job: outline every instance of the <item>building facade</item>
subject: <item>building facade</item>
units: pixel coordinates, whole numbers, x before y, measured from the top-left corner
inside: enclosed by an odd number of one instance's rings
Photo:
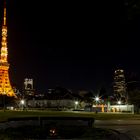
[[[115,69],[114,78],[114,83],[113,87],[114,91],[114,96],[115,96],[117,100],[122,100],[122,98],[126,99],[126,85],[124,73],[124,70],[120,69],[116,70]]]

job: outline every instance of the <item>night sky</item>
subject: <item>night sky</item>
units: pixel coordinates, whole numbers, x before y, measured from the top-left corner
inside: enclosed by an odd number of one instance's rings
[[[35,89],[44,93],[48,88],[52,88],[59,85],[67,88],[77,90],[79,89],[96,90],[104,86],[108,90],[112,86],[114,70],[118,68],[124,69],[126,74],[133,73],[139,76],[140,70],[140,52],[139,48],[140,44],[140,23],[138,19],[134,19],[128,20],[128,16],[125,10],[125,7],[123,3],[116,8],[107,3],[98,3],[66,2],[53,2],[49,3],[45,1],[23,0],[7,0],[7,11],[8,43],[10,70],[10,75],[11,83],[21,89],[25,77],[26,78],[34,78]],[[0,1],[0,12],[1,16],[0,25],[2,24],[3,5],[1,0]]]

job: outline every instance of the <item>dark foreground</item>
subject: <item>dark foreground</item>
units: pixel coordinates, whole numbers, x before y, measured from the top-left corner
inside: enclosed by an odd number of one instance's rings
[[[50,116],[52,117],[21,117],[11,118],[6,122],[1,123],[0,138],[0,140],[35,140],[62,139],[60,140],[65,139],[78,140],[83,139],[94,140],[92,139],[99,140],[133,140],[136,138],[135,137],[128,135],[119,132],[114,129],[109,129],[98,127],[98,128],[94,125],[94,121],[93,117],[64,117],[60,116],[58,117],[54,117]]]

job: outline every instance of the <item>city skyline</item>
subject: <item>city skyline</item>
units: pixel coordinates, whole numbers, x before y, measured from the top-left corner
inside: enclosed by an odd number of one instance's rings
[[[8,17],[7,21],[8,31],[8,43],[10,70],[10,78],[13,83],[11,84],[21,88],[25,78],[33,78],[35,82],[35,85],[38,90],[44,91],[48,88],[54,87],[58,85],[73,89],[91,89],[95,90],[102,87],[110,88],[112,85],[114,71],[118,68],[122,68],[127,74],[132,72],[139,76],[140,67],[139,66],[139,52],[138,45],[139,47],[138,37],[139,29],[137,29],[137,25],[133,29],[135,22],[128,24],[121,23],[118,15],[115,15],[114,11],[110,12],[111,9],[104,11],[107,8],[101,7],[100,11],[91,7],[88,8],[81,3],[81,8],[76,3],[76,5],[64,3],[47,3],[47,6],[45,3],[22,1],[18,2],[13,0],[14,1],[7,1],[7,5]],[[2,9],[3,1],[1,0],[0,3]],[[3,14],[1,9],[1,19]],[[2,25],[1,21],[0,25]]]

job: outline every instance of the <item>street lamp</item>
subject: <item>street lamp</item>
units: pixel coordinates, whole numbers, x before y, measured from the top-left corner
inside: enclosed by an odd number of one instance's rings
[[[75,101],[75,109],[77,109],[78,103],[78,101]]]
[[[96,103],[96,109],[95,107],[96,111],[95,111],[97,114],[98,110],[97,105],[100,101],[101,99],[101,95],[99,98],[99,95],[97,95],[93,98]]]
[[[95,97],[95,101],[98,102],[99,101],[99,97],[97,97],[99,96]]]
[[[99,98],[99,95],[97,95],[93,98],[96,103],[99,102],[100,102],[101,98],[101,95]]]
[[[121,101],[118,101],[119,106],[121,103]]]
[[[20,102],[20,103],[22,106],[22,111],[25,103],[25,100],[22,99]]]
[[[121,101],[116,102],[118,103],[119,107],[119,112],[120,110]]]

